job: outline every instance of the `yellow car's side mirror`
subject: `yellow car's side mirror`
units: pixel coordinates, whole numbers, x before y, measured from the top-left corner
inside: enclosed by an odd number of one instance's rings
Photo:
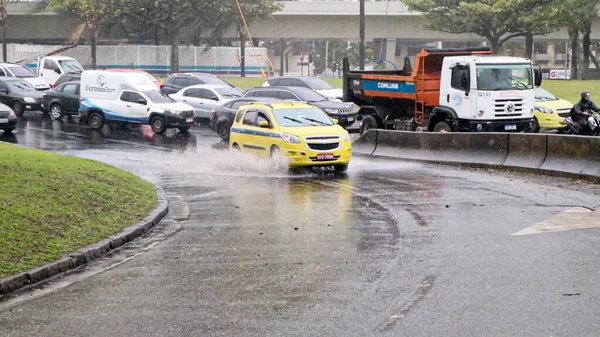
[[[260,121],[258,126],[261,128],[270,128],[270,123],[267,121]]]
[[[335,124],[339,124],[339,120],[337,119],[331,118],[331,119]]]

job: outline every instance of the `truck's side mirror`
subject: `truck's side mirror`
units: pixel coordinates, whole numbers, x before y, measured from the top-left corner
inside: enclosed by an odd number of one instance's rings
[[[61,74],[61,70],[58,68],[54,68],[54,72],[60,75]]]
[[[534,69],[534,83],[535,87],[540,87],[542,83],[542,74],[541,69]]]
[[[470,90],[470,83],[469,72],[468,68],[460,71],[460,81],[461,87],[466,91],[464,92],[469,92]]]
[[[138,103],[142,105],[146,105],[147,103],[147,101],[145,99],[141,98],[140,97],[137,101],[137,103]]]

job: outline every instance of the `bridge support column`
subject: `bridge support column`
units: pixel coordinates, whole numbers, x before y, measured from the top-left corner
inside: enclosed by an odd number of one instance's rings
[[[394,63],[396,55],[396,39],[380,38],[373,39],[374,45],[375,57],[375,61],[385,61]],[[389,67],[390,66],[388,62]]]

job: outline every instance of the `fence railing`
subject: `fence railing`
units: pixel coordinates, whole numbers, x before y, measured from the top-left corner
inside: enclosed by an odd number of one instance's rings
[[[167,73],[171,71],[170,63],[171,51],[170,46],[127,45],[97,46],[97,59],[96,63],[98,68],[134,68],[143,69],[153,73]],[[238,47],[215,47],[205,51],[203,46],[184,46],[179,48],[179,65],[180,71],[198,71],[219,74],[230,74],[234,75],[240,73],[240,52]],[[54,45],[32,45],[8,44],[8,62],[18,62],[34,67],[38,56],[47,54],[61,47]],[[272,70],[267,54],[267,48],[247,47],[245,51],[245,68],[248,75],[260,75],[261,69],[266,72]],[[89,64],[90,56],[90,46],[77,46],[60,54],[73,57],[85,66]]]

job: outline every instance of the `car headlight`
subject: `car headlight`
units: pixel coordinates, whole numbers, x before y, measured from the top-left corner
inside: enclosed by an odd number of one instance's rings
[[[537,110],[541,112],[546,114],[550,114],[553,113],[553,110],[550,108],[536,106],[535,108],[534,106],[535,110]]]
[[[25,97],[24,100],[25,102],[30,103],[36,103],[36,100],[34,98],[30,97]]]
[[[9,117],[13,118],[17,118],[16,114],[15,113],[12,109],[9,109]]]
[[[351,141],[351,139],[349,133],[346,131],[343,136],[343,140],[347,142]]]
[[[324,109],[327,113],[336,114],[338,113],[338,109]]]
[[[283,132],[279,134],[285,143],[294,144],[298,144],[301,142],[299,137],[295,135],[290,134]]]
[[[169,110],[165,110],[164,109],[163,114],[175,114],[173,111]]]

